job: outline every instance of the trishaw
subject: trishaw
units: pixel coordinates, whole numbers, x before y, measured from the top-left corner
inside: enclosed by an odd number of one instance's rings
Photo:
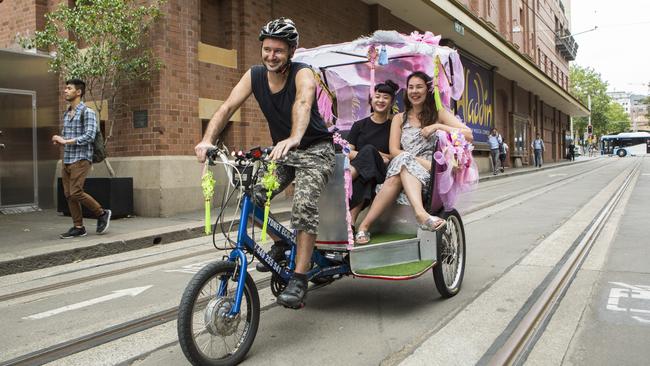
[[[229,254],[222,259],[206,265],[191,279],[181,299],[178,316],[179,343],[187,359],[194,365],[229,365],[241,362],[252,345],[257,332],[260,316],[260,304],[257,286],[248,271],[253,257],[271,268],[270,288],[275,297],[283,290],[293,271],[296,252],[295,232],[285,227],[270,214],[266,222],[267,231],[291,244],[291,250],[286,251],[284,260],[277,262],[255,241],[255,225],[249,225],[250,218],[262,227],[265,217],[264,208],[256,205],[253,196],[253,187],[260,178],[260,167],[268,163],[266,156],[270,150],[257,148],[231,156],[224,148],[219,147],[207,152],[210,165],[223,164],[234,192],[238,192],[240,213],[236,240],[229,240]],[[465,232],[460,214],[447,204],[436,186],[436,180],[449,168],[434,161],[426,196],[429,212],[447,220],[445,229],[435,232],[418,229],[410,206],[397,205],[378,222],[371,243],[355,247],[349,220],[346,175],[346,156],[344,147],[336,156],[336,168],[320,198],[320,227],[308,277],[312,285],[309,290],[348,276],[386,280],[406,280],[419,277],[431,269],[437,291],[446,298],[456,295],[460,290],[465,270]],[[336,126],[345,129],[353,121],[368,115],[367,101],[374,79],[392,79],[403,88],[406,77],[411,71],[422,70],[433,75],[445,74],[446,83],[439,77],[442,94],[438,99],[447,107],[450,98],[457,99],[462,86],[462,67],[456,51],[436,45],[438,39],[429,33],[406,36],[396,32],[378,31],[371,37],[339,45],[324,46],[309,50],[298,50],[293,60],[311,64],[320,83],[318,94],[321,111],[329,121],[336,119]],[[323,94],[330,98],[330,103],[323,102]],[[440,147],[437,137],[433,143]]]

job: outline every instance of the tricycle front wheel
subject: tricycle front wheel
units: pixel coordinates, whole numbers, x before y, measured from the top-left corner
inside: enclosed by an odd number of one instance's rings
[[[443,297],[447,298],[455,296],[460,290],[463,279],[465,266],[465,237],[463,224],[460,215],[455,209],[445,213],[440,217],[447,221],[446,227],[437,233],[437,262],[433,269],[433,275],[436,287],[438,291]]]
[[[208,264],[197,273],[188,284],[181,300],[179,307],[177,328],[180,346],[188,360],[194,365],[232,365],[240,363],[253,344],[259,324],[260,308],[258,292],[253,280],[250,276],[246,276],[244,289],[239,313],[233,316],[230,314],[235,302],[237,284],[240,279],[234,262],[222,261]]]

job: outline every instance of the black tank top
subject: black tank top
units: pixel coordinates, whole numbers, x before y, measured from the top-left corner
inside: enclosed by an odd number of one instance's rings
[[[309,68],[308,64],[293,62],[291,65],[288,78],[283,89],[275,94],[271,93],[269,86],[266,68],[262,64],[251,67],[252,91],[268,123],[273,143],[275,144],[289,137],[291,133],[292,121],[292,110],[296,95],[296,89],[295,78],[298,71],[304,68]],[[307,128],[298,148],[304,149],[317,142],[332,139],[332,135],[327,129],[326,125],[323,120],[318,111],[316,98],[314,98],[310,114],[310,120]]]

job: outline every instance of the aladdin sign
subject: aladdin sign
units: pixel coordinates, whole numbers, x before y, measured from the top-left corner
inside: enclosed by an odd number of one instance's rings
[[[465,89],[461,97],[456,103],[456,114],[460,116],[464,123],[472,130],[475,142],[482,142],[487,143],[487,138],[491,129],[494,124],[494,107],[493,78],[492,72],[466,58],[461,56],[461,60],[464,67],[465,75]]]

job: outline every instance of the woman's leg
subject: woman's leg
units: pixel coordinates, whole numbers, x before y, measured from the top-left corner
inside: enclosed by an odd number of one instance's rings
[[[424,209],[422,201],[422,185],[418,178],[409,173],[407,169],[402,169],[400,176],[403,188],[415,213],[417,221],[421,224],[426,222],[429,217],[428,212]]]
[[[359,226],[357,231],[367,231],[375,220],[394,202],[401,191],[402,187],[401,181],[399,176],[395,175],[385,180],[385,181],[381,189],[377,194],[371,205],[367,215]]]
[[[350,169],[351,175],[352,180],[355,180],[359,175],[357,170],[354,166],[350,165]]]
[[[358,216],[361,211],[363,204],[360,204],[355,207],[351,209],[350,208],[351,220],[351,224],[354,226],[358,217]]]

